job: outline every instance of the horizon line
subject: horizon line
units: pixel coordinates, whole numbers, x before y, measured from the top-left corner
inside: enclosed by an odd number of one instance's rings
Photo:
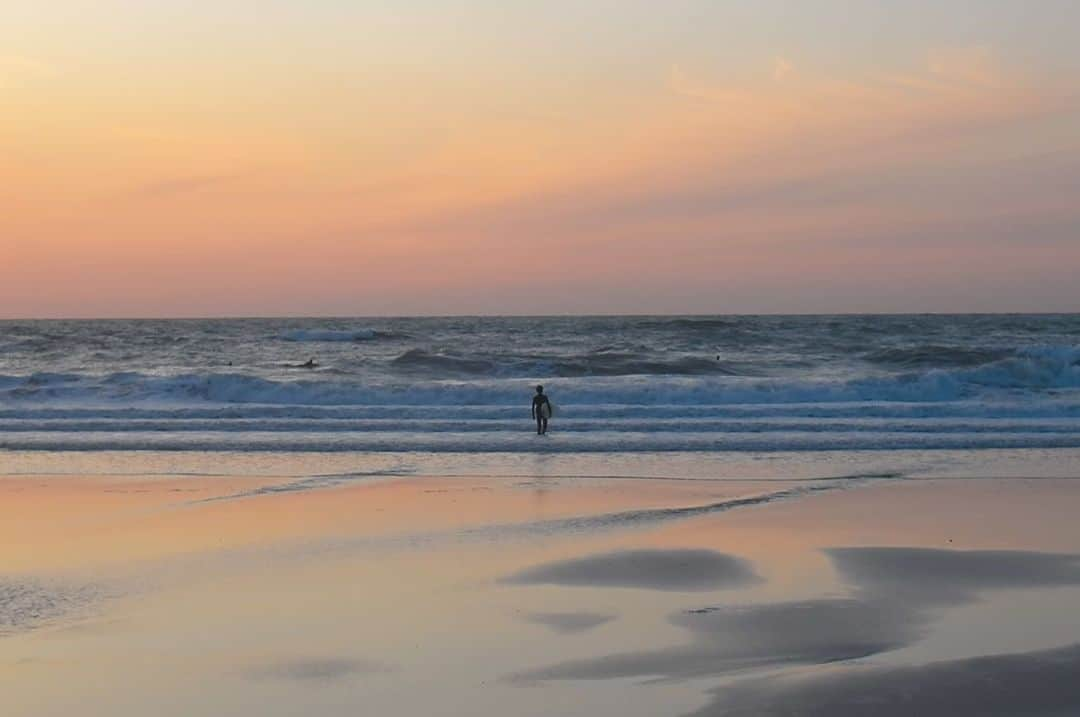
[[[705,312],[617,313],[569,313],[534,314],[524,313],[488,314],[484,313],[438,314],[325,314],[211,315],[133,316],[84,316],[0,317],[0,322],[53,321],[188,321],[305,320],[406,319],[489,319],[510,318],[533,319],[574,318],[657,318],[756,317],[842,317],[871,316],[1061,316],[1080,315],[1080,309],[1071,311],[916,311],[870,312],[845,311],[835,312],[760,312],[756,313],[738,312]]]

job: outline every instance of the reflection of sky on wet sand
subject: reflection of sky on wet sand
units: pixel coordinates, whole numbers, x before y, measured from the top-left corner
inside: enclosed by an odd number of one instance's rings
[[[561,479],[541,476],[535,479],[390,477],[286,492],[250,493],[285,481],[253,478],[45,478],[1,480],[0,583],[63,586],[77,595],[92,588],[108,597],[0,637],[0,670],[11,715],[26,715],[353,714],[357,713],[515,715],[763,714],[848,714],[868,690],[888,695],[912,688],[930,716],[935,693],[943,701],[975,666],[1004,678],[1035,665],[1050,681],[1062,665],[1076,665],[1071,652],[1045,652],[1080,640],[1071,609],[1080,593],[1073,552],[1080,552],[1080,531],[1073,518],[1080,503],[1080,484],[1070,481],[897,481],[797,496],[715,512],[678,511],[790,488],[779,485]],[[587,517],[648,513],[667,511],[663,520],[596,521]],[[855,666],[814,667],[819,663],[870,655]],[[1047,681],[1048,700],[1076,698]],[[970,661],[988,653],[1015,653],[990,664]]]

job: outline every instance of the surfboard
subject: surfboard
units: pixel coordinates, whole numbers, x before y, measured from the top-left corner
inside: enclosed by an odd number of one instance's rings
[[[543,403],[540,407],[540,411],[541,417],[546,418],[551,418],[553,411],[553,406],[550,401]]]

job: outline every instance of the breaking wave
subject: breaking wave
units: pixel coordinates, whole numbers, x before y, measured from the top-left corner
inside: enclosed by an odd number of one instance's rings
[[[1003,359],[1009,356],[1010,352],[1006,349],[996,348],[977,348],[931,344],[884,348],[864,353],[863,358],[869,362],[883,365],[910,369],[928,367],[965,366],[973,366]]]
[[[416,371],[456,375],[460,374],[471,375],[492,374],[496,369],[495,364],[490,361],[447,354],[430,352],[423,349],[411,349],[396,357],[391,362],[395,367],[409,372]]]
[[[345,321],[40,322],[0,324],[0,449],[81,450],[158,450],[477,451],[777,451],[1055,447],[1080,445],[1080,317],[694,317],[366,319],[351,326]],[[545,441],[530,441],[529,395],[542,382],[556,407],[552,435]],[[318,370],[297,370],[299,360],[317,358]],[[43,340],[54,348],[46,352],[33,349]],[[313,342],[300,356],[296,342]]]
[[[995,392],[1020,391],[1037,392],[1080,387],[1080,347],[1023,348],[1007,358],[972,367],[943,369],[841,380],[784,379],[737,376],[678,376],[668,364],[633,363],[633,375],[595,373],[595,366],[552,384],[572,404],[705,405],[861,402],[939,402],[993,396]],[[498,378],[501,368],[489,361],[412,350],[392,360],[401,367],[449,378],[414,382],[397,381],[297,380],[272,379],[241,373],[197,373],[163,376],[134,372],[120,372],[102,375],[40,372],[25,376],[0,375],[0,398],[25,403],[41,401],[192,400],[226,403],[317,405],[429,404],[436,405],[519,404],[528,391],[532,378]],[[490,377],[462,382],[449,379],[460,374]],[[639,376],[655,371],[647,381]],[[616,361],[625,368],[625,356]],[[575,358],[564,364],[577,366]]]

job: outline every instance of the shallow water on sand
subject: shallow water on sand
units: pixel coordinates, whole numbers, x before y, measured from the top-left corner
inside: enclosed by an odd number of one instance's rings
[[[470,476],[463,463],[447,463],[458,475],[410,474],[392,460],[357,461],[337,472],[282,454],[265,465],[204,455],[201,475],[169,475],[170,460],[143,455],[92,466],[55,459],[0,482],[0,662],[4,715],[352,715],[356,714],[585,715],[863,715],[869,702],[886,716],[900,693],[914,714],[1005,714],[1058,715],[1080,710],[1080,698],[1067,676],[1080,667],[1075,606],[1080,604],[1080,480],[1045,478],[988,480],[838,471],[845,463],[822,462],[785,477],[787,463],[745,461],[728,475],[686,459],[642,463],[618,476],[611,463],[572,462],[482,465]],[[970,686],[971,674],[987,674],[1013,687],[1012,696]]]

